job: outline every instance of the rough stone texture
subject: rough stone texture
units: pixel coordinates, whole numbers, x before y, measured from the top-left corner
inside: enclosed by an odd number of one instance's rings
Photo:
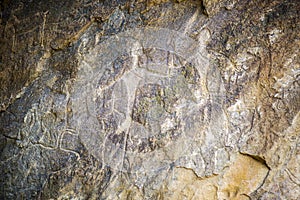
[[[300,199],[300,145],[299,141],[300,127],[300,40],[300,3],[296,0],[251,1],[245,0],[121,0],[105,1],[79,0],[73,1],[5,0],[0,3],[0,90],[0,161],[0,199],[7,199],[292,199]]]

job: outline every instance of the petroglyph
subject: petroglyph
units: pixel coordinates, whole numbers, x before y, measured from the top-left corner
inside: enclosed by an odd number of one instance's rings
[[[214,96],[222,95],[222,84],[220,79],[216,79],[212,72],[208,72],[208,53],[205,48],[205,43],[209,36],[206,30],[198,42],[175,31],[164,29],[147,28],[149,29],[137,29],[121,33],[96,46],[82,61],[80,66],[78,80],[71,98],[73,115],[71,126],[75,128],[86,147],[89,151],[106,165],[120,171],[135,173],[145,171],[153,171],[161,169],[166,169],[174,162],[178,165],[190,165],[190,159],[182,158],[192,151],[201,157],[201,151],[216,151],[210,146],[221,147],[221,142],[217,140],[224,133],[215,131],[219,128],[210,128],[212,116],[218,124],[214,123],[214,127],[223,126],[222,121],[217,119],[224,117],[221,107],[222,102]],[[200,141],[200,138],[207,138],[207,144],[203,143],[203,148],[192,148],[190,143]],[[195,171],[204,173],[202,160],[211,158],[196,158],[202,162],[195,165]],[[151,161],[152,165],[144,164]]]

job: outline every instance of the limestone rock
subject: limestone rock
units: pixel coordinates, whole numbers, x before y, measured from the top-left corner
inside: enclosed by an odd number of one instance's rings
[[[0,3],[0,53],[0,169],[0,199],[223,199],[300,199],[299,145],[300,123],[300,62],[299,58],[300,6],[297,0],[284,1],[204,0],[185,0],[181,1],[163,0],[67,1],[15,1],[7,0]]]

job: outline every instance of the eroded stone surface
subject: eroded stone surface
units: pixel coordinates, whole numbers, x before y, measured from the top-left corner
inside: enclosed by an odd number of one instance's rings
[[[0,152],[0,177],[0,197],[4,199],[220,199],[299,199],[299,111],[300,107],[299,82],[299,4],[297,0],[285,1],[243,1],[233,0],[195,1],[191,0],[177,1],[160,0],[118,1],[18,1],[7,0],[0,3],[0,53]]]

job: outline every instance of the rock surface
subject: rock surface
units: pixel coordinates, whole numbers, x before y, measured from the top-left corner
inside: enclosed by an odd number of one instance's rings
[[[89,0],[66,1],[18,0],[6,0],[1,2],[0,29],[0,104],[0,169],[0,199],[223,199],[300,199],[300,52],[300,3],[296,0],[251,1],[241,0],[134,0],[93,1]]]

